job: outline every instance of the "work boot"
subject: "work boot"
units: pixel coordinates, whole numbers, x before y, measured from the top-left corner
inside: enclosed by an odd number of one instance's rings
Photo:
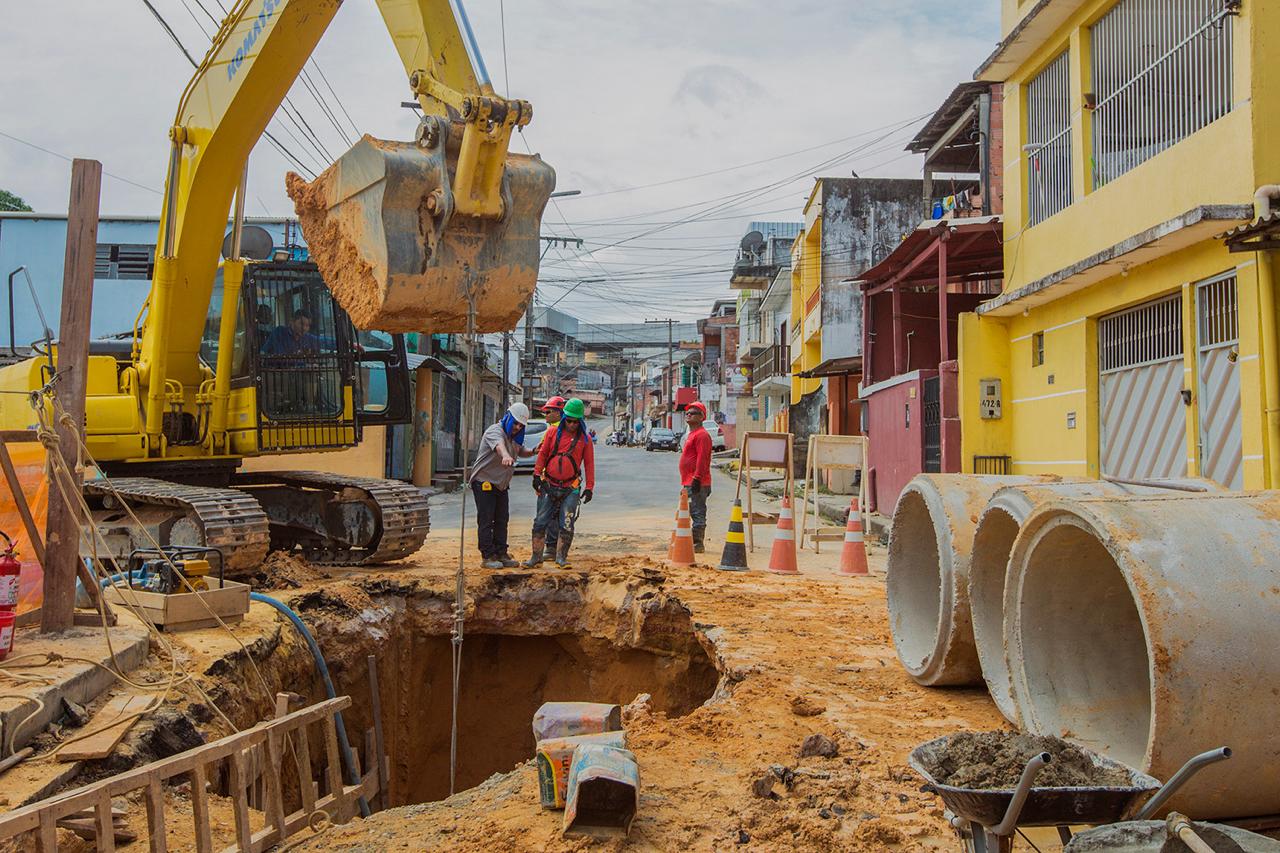
[[[557,542],[555,561],[558,568],[565,569],[570,567],[568,554],[572,540],[572,536],[563,532]]]
[[[488,569],[500,569],[504,568],[504,564],[500,558],[495,556],[485,558],[482,564],[482,567]]]
[[[544,560],[545,540],[545,536],[541,536],[535,535],[532,540],[532,550],[531,557],[521,565],[526,568],[536,568],[540,566]]]
[[[518,561],[507,551],[504,551],[499,557],[499,559],[502,563],[504,568],[514,568],[520,565]]]
[[[706,549],[704,543],[706,527],[692,527],[693,549],[695,553],[704,553]]]

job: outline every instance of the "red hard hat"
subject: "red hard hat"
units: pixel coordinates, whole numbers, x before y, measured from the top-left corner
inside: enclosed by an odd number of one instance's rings
[[[704,403],[700,401],[694,401],[686,405],[686,410],[696,408],[702,413],[704,420],[707,416],[707,409]]]
[[[565,398],[557,395],[548,399],[542,408],[542,411],[555,410],[563,410],[565,406],[566,402]]]

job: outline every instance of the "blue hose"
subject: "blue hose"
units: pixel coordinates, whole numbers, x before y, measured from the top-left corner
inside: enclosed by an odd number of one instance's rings
[[[306,642],[313,656],[317,670],[322,679],[327,697],[331,700],[337,696],[326,662],[318,644],[304,622],[290,607],[278,600],[260,593],[250,591],[251,600],[267,604],[288,618]],[[337,734],[348,778],[348,783],[354,786],[360,784],[360,780],[341,713],[335,713]],[[369,817],[371,812],[365,798],[361,797],[358,802],[363,817]],[[381,756],[372,756],[373,761],[381,760]]]

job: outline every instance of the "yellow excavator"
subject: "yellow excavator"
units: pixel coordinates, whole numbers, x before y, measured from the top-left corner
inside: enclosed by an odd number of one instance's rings
[[[427,505],[419,490],[394,481],[312,472],[250,473],[238,471],[243,457],[349,448],[359,443],[365,425],[408,421],[408,379],[402,341],[368,331],[393,333],[510,330],[527,305],[537,279],[539,223],[555,182],[554,170],[538,157],[508,152],[511,134],[533,117],[529,103],[495,95],[461,1],[442,0],[375,0],[424,114],[413,143],[386,142],[366,136],[309,184],[291,173],[286,182],[311,253],[310,262],[241,257],[247,158],[340,6],[342,0],[237,0],[184,92],[169,134],[171,145],[152,286],[130,341],[92,343],[87,372],[85,445],[112,485],[92,479],[83,487],[116,560],[150,544],[220,547],[229,575],[253,569],[271,548],[299,550],[313,562],[355,566],[403,557],[419,549],[428,530]],[[47,383],[50,352],[0,369],[0,391],[35,391]],[[0,429],[29,428],[37,419],[22,395],[0,394]],[[147,530],[139,530],[118,502],[122,496]]]

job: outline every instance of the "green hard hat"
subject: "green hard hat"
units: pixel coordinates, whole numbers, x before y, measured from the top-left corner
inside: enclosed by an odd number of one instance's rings
[[[578,398],[571,398],[565,403],[562,416],[582,420],[585,415],[585,407],[583,401]]]

